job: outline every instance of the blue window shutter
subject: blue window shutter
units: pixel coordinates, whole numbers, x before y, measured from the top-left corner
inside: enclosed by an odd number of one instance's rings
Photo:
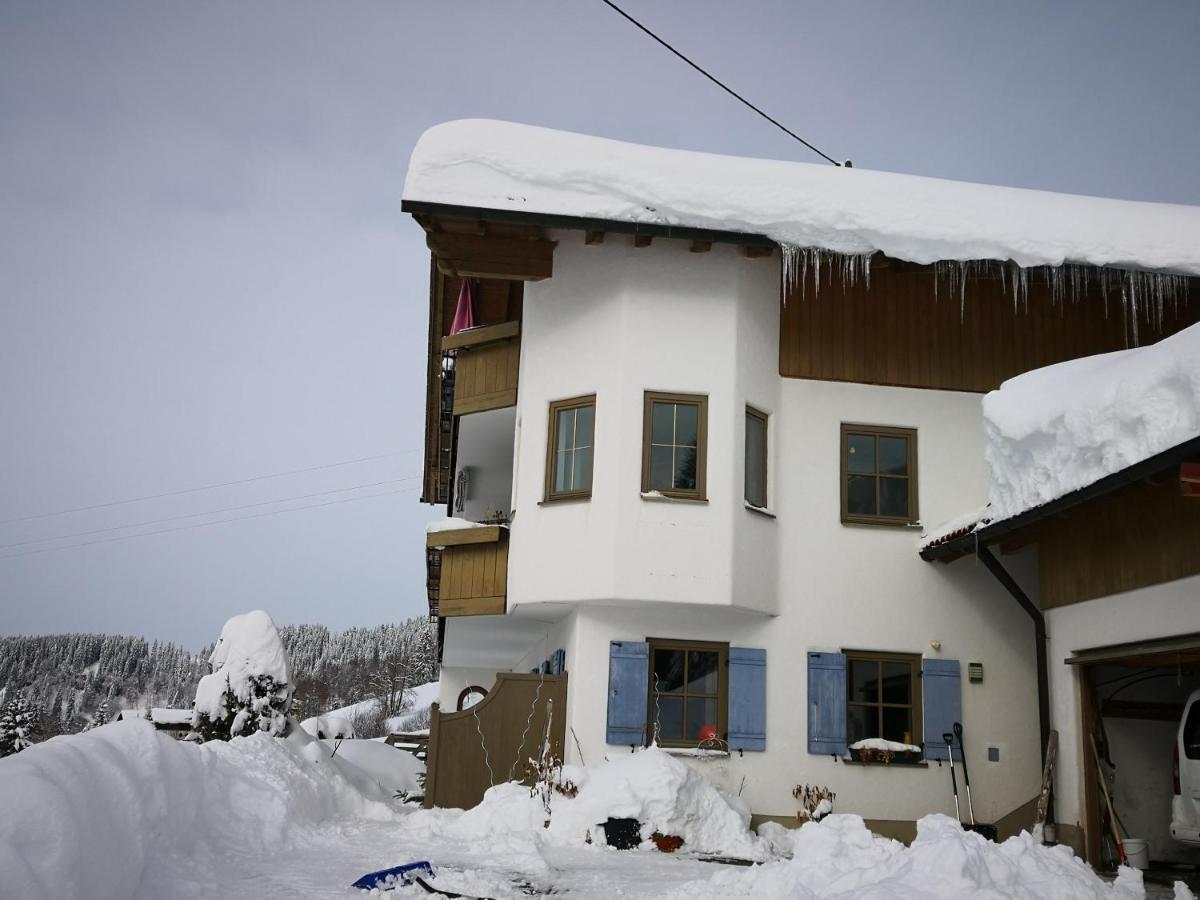
[[[565,670],[565,650],[559,649],[554,652],[552,659],[551,674],[559,675]]]
[[[953,731],[953,723],[961,721],[961,669],[959,660],[924,659],[922,665],[922,680],[925,758],[930,759],[948,759],[948,749],[942,735]]]
[[[612,641],[610,645],[608,702],[607,713],[607,743],[621,745],[640,745],[645,743],[645,734],[649,686],[649,644],[644,642]]]
[[[730,647],[728,654],[728,743],[731,750],[763,751],[766,747],[766,649]]]
[[[813,754],[845,755],[847,751],[847,706],[846,661],[844,654],[832,653],[810,652],[808,656],[808,753]]]

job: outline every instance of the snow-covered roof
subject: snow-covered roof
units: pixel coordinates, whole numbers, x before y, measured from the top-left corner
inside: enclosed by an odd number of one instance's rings
[[[945,260],[1010,260],[1024,267],[1076,263],[1200,275],[1200,207],[1108,199],[961,182],[828,165],[744,158],[660,148],[493,120],[460,120],[437,125],[424,133],[412,153],[404,190],[404,200],[498,210],[759,234],[787,246],[812,247],[849,254],[876,252],[923,265]]]
[[[987,444],[984,452],[991,471],[990,516],[995,523],[1056,499],[1200,436],[1200,325],[1195,325],[1149,346],[1072,360],[1017,375],[983,398],[983,411]]]

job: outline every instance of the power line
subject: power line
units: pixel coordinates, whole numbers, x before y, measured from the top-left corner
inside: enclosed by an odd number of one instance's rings
[[[419,474],[401,478],[356,485],[301,495],[268,500],[247,504],[120,525],[61,535],[32,539],[8,544],[0,545],[0,551],[36,544],[59,540],[63,540],[128,529],[155,525],[229,512],[238,511],[334,494],[380,486],[403,483],[421,478]]]
[[[77,548],[193,529],[261,518],[288,513],[318,508],[410,492],[416,489],[409,487],[380,493],[329,501],[297,507],[209,522],[198,523],[153,531],[101,539],[56,547],[39,548],[2,556],[0,560],[12,559],[44,553]]]
[[[197,492],[232,486],[345,466],[418,452],[418,448],[399,451],[281,472],[264,474],[242,479],[120,500],[15,518],[0,520],[0,525],[11,524],[106,508],[157,499],[184,495]]]
[[[785,133],[835,166],[843,165],[817,148],[722,82],[633,17],[609,0],[600,0],[605,4],[716,85]]]

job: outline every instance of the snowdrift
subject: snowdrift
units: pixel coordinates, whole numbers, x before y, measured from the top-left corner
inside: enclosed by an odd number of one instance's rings
[[[167,896],[185,884],[214,884],[214,875],[242,861],[258,860],[303,841],[318,841],[327,822],[346,819],[387,821],[404,816],[386,801],[388,795],[358,768],[328,761],[328,749],[296,729],[297,738],[279,739],[262,734],[199,746],[166,738],[142,720],[111,724],[80,735],[56,738],[0,762],[0,794],[5,812],[0,818],[0,894],[24,898],[147,898]]]
[[[1072,360],[1019,375],[1007,381],[983,399],[987,459],[992,475],[990,519],[999,521],[1048,502],[1200,435],[1200,325],[1193,326],[1150,346]]]
[[[754,897],[855,900],[1079,900],[1141,900],[1144,895],[1140,871],[1123,868],[1114,884],[1105,883],[1066,847],[1044,848],[1026,832],[998,845],[963,829],[957,821],[943,815],[932,815],[919,820],[917,840],[910,847],[870,834],[860,816],[832,814],[819,823],[807,823],[791,835],[793,859],[747,869],[721,871],[708,880],[686,883],[669,896],[675,900],[694,900],[699,897]],[[1175,897],[1191,898],[1190,892],[1178,884]]]

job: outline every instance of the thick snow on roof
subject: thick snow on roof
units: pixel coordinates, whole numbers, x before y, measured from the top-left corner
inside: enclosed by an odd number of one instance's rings
[[[1200,435],[1200,325],[1193,326],[1150,346],[1073,360],[1018,375],[983,399],[987,460],[992,472],[991,513],[992,521],[1005,519],[1079,489]]]
[[[460,120],[437,125],[424,133],[413,150],[404,190],[405,200],[627,222],[715,229],[764,235],[782,244],[857,254],[877,251],[922,265],[944,260],[1009,259],[1023,266],[1060,265],[1066,262],[1200,274],[1200,207],[1106,199],[952,181],[827,165],[742,158],[653,147],[494,120]]]

